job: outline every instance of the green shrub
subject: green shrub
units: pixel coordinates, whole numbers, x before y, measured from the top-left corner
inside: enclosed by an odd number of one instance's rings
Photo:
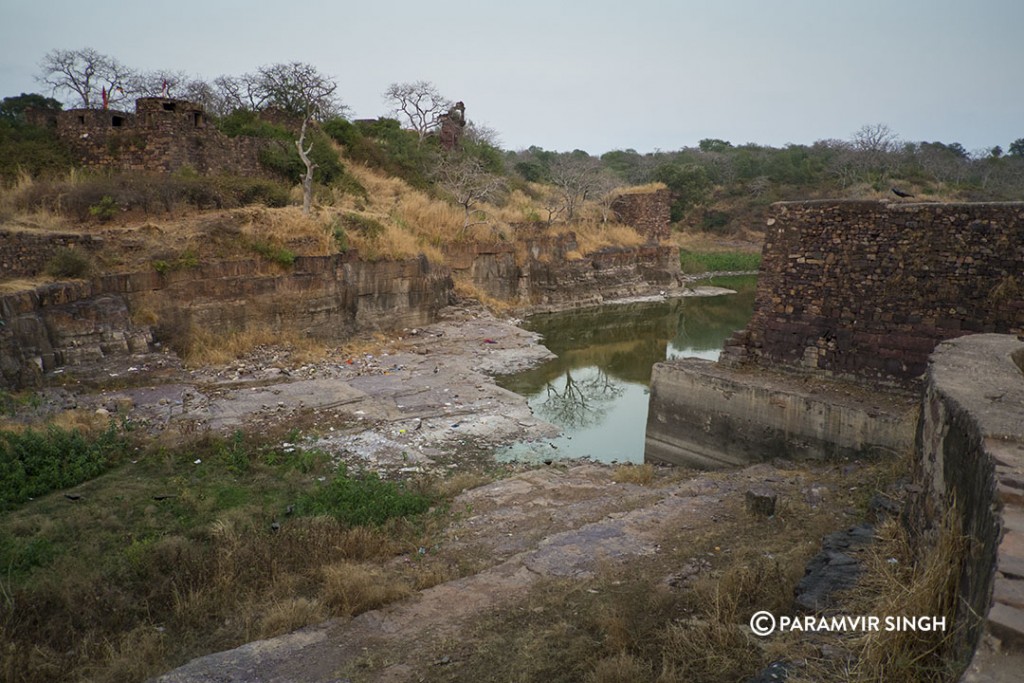
[[[220,118],[217,123],[217,127],[224,133],[230,137],[246,136],[287,141],[292,140],[292,134],[285,127],[271,123],[260,118],[256,112],[241,110],[236,110],[230,114]]]
[[[728,213],[721,211],[712,210],[710,211],[705,211],[702,220],[701,227],[703,231],[717,233],[724,233],[729,225],[730,217]]]
[[[44,269],[47,274],[54,277],[75,278],[84,278],[92,271],[92,262],[88,255],[75,248],[59,248],[47,263]]]
[[[368,238],[375,238],[380,236],[385,230],[385,226],[380,222],[374,218],[357,213],[352,212],[348,212],[341,218],[347,226],[361,233]]]
[[[118,204],[114,198],[109,195],[104,195],[97,203],[89,207],[89,214],[93,217],[105,222],[110,220],[117,215],[119,208]]]
[[[199,267],[199,259],[195,252],[189,249],[187,249],[171,260],[165,259],[154,259],[152,262],[153,269],[162,274],[169,272],[194,268]]]
[[[312,492],[300,497],[295,510],[302,515],[330,515],[351,526],[370,525],[380,525],[393,518],[407,518],[422,514],[430,508],[432,501],[429,496],[407,490],[403,484],[381,480],[375,473],[353,476],[349,475],[345,466],[341,465],[335,477]]]
[[[127,452],[128,444],[122,432],[113,424],[96,438],[88,438],[76,430],[67,430],[51,427],[44,431],[27,430],[23,432],[0,431],[0,511],[8,510],[30,499],[58,489],[70,487],[95,477],[103,472]]]
[[[65,145],[58,139],[54,130],[47,128],[29,125],[18,120],[4,120],[0,117],[0,185],[10,184],[17,180],[19,172],[25,172],[34,177],[40,177],[57,175],[70,170],[73,166],[70,155]]]
[[[264,241],[254,241],[249,243],[249,248],[256,253],[267,260],[286,267],[292,266],[296,257],[294,253],[285,248],[276,246]]]
[[[343,223],[336,218],[329,229],[329,231],[334,240],[339,252],[347,252],[349,248],[348,236]]]

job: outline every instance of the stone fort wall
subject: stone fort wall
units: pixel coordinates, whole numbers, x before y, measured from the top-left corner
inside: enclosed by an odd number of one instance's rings
[[[649,192],[636,192],[622,194],[613,200],[611,208],[618,221],[633,227],[650,241],[657,242],[670,236],[671,206],[671,196],[667,187]]]
[[[203,174],[259,174],[258,154],[262,143],[259,139],[241,136],[230,139],[209,122],[201,105],[182,100],[166,98],[140,98],[136,104],[136,113],[111,110],[79,109],[57,112],[54,122],[58,136],[69,146],[76,161],[86,167],[126,171],[171,172],[187,167]]]
[[[727,344],[722,360],[728,364],[752,363],[776,368],[902,384],[914,384],[926,369],[929,355],[940,341],[972,333],[993,332],[1020,334],[1024,329],[1024,203],[890,204],[877,202],[827,200],[775,203],[770,210],[753,317],[745,330],[735,335]]]

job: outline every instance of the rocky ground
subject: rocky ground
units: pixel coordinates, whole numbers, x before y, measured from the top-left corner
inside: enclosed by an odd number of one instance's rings
[[[283,636],[200,658],[159,678],[159,683],[297,682],[474,680],[470,668],[479,665],[479,622],[511,608],[543,611],[545,607],[523,607],[529,591],[543,581],[574,581],[600,599],[601,590],[586,581],[623,567],[655,575],[655,590],[686,591],[695,580],[725,565],[768,534],[779,533],[779,520],[800,510],[820,509],[836,525],[855,520],[859,512],[852,508],[824,511],[860,485],[866,469],[858,464],[809,468],[780,463],[757,465],[726,473],[701,474],[663,471],[648,486],[617,480],[614,468],[592,464],[535,469],[467,491],[452,506],[467,511],[446,531],[444,543],[426,551],[452,562],[475,558],[482,568],[470,575],[426,589],[399,603],[349,619],[336,619]],[[750,511],[747,491],[769,487],[783,506],[769,517]],[[811,555],[819,538],[811,533],[804,548],[789,549]],[[710,534],[716,539],[710,547],[696,542]],[[775,549],[767,542],[761,551],[769,558]]]
[[[350,466],[387,473],[414,473],[454,467],[461,461],[502,443],[543,438],[557,433],[557,428],[533,416],[523,398],[496,385],[492,376],[522,370],[553,357],[534,334],[517,327],[514,320],[499,320],[477,305],[448,307],[435,324],[379,337],[357,347],[336,349],[315,362],[297,364],[287,348],[259,348],[227,366],[185,370],[173,355],[139,356],[116,367],[76,368],[77,378],[85,387],[80,391],[66,388],[45,392],[53,406],[123,415],[154,436],[173,438],[211,431],[229,433],[236,429],[267,430],[291,425],[302,434],[303,447],[322,447]],[[90,385],[113,387],[95,391],[87,390]]]
[[[460,511],[437,548],[425,549],[435,561],[473,565],[473,570],[388,607],[204,657],[158,679],[164,683],[267,681],[384,681],[443,680],[472,659],[473,631],[482,619],[519,600],[539,582],[550,580],[586,581],[609,568],[644,564],[664,590],[684,590],[690,581],[738,553],[754,548],[779,514],[750,516],[746,495],[752,488],[768,486],[778,495],[786,515],[807,514],[828,531],[857,523],[859,512],[849,501],[868,487],[856,474],[861,466],[835,463],[804,468],[784,463],[758,465],[726,473],[702,474],[663,470],[643,486],[619,476],[622,469],[578,462],[530,468],[461,494],[452,507]],[[354,469],[371,469],[389,476],[444,472],[471,463],[485,463],[497,445],[555,437],[558,428],[532,415],[524,398],[496,386],[494,376],[526,369],[551,357],[536,336],[472,303],[447,308],[436,323],[334,351],[314,362],[298,363],[289,349],[263,347],[226,366],[188,370],[170,354],[141,356],[116,367],[77,369],[75,380],[82,389],[53,389],[43,393],[51,406],[122,415],[157,438],[178,438],[208,431],[261,430],[285,434],[285,445],[319,446]],[[821,532],[804,527],[796,548],[800,565],[817,551]]]

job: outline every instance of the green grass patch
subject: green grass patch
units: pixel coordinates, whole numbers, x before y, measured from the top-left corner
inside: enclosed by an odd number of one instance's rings
[[[0,514],[0,681],[90,680],[99,682],[146,680],[194,657],[272,635],[327,617],[327,577],[338,563],[359,567],[383,566],[395,557],[433,544],[429,517],[410,524],[407,519],[426,511],[434,498],[413,485],[336,471],[329,453],[293,446],[299,435],[290,433],[285,440],[240,432],[227,436],[205,436],[175,448],[152,447],[124,456],[114,433],[92,440],[59,431],[2,433],[5,460],[4,485],[23,501],[28,494],[34,498]],[[275,622],[270,616],[296,601],[312,606],[307,616]],[[45,491],[83,478],[72,499]],[[378,583],[385,588],[402,577],[381,574]],[[24,476],[29,471],[45,473],[43,479]],[[30,489],[26,479],[47,483]],[[14,460],[6,452],[26,453]]]
[[[760,252],[696,252],[680,249],[680,263],[683,273],[690,274],[697,274],[717,272],[732,272],[755,271],[759,269],[761,258]]]
[[[254,241],[249,244],[250,249],[265,259],[284,267],[291,267],[294,263],[296,257],[295,253],[285,248],[274,245],[264,241]]]
[[[28,430],[22,432],[0,431],[0,511],[9,510],[31,499],[59,489],[71,487],[95,477],[123,458],[130,448],[122,430],[113,424],[96,437],[88,437],[76,430],[67,430],[51,426],[44,431]]]
[[[351,476],[343,464],[331,481],[300,498],[297,509],[301,515],[330,515],[349,525],[380,525],[393,518],[412,517],[426,512],[431,507],[432,499],[421,493],[408,490],[402,482],[383,481],[374,473]]]

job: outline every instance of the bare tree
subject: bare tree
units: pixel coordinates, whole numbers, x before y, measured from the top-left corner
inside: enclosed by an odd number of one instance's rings
[[[562,426],[580,428],[598,423],[606,413],[611,402],[623,394],[625,389],[621,384],[612,380],[605,371],[597,368],[587,368],[580,371],[577,377],[573,377],[572,370],[567,369],[564,376],[564,385],[560,388],[550,381],[546,386],[546,398],[538,407],[538,412],[549,421]]]
[[[333,78],[321,73],[314,65],[298,62],[275,64],[263,67],[258,70],[254,91],[255,95],[265,94],[261,101],[261,107],[272,106],[301,117],[305,120],[322,120],[342,113],[345,108],[336,97],[337,83]]]
[[[312,150],[312,141],[307,148],[304,145],[309,117],[305,117],[302,123],[299,137],[295,142],[300,157],[306,168],[306,172],[302,179],[303,195],[303,214],[309,215],[311,208],[314,171],[319,166],[313,161],[309,155]]]
[[[397,116],[403,117],[411,129],[417,132],[420,142],[439,126],[441,115],[447,112],[452,105],[451,101],[441,95],[433,82],[421,81],[398,83],[392,83],[382,96],[393,106],[392,112]]]
[[[897,151],[900,145],[898,135],[885,124],[880,123],[861,126],[853,135],[853,144],[855,149],[865,152],[888,153]]]
[[[562,156],[551,163],[550,169],[552,182],[558,188],[564,208],[566,221],[572,222],[583,202],[599,191],[601,186],[602,166],[600,160],[581,152]]]
[[[137,93],[136,73],[115,59],[90,48],[82,48],[74,50],[55,49],[46,54],[40,63],[40,71],[37,80],[49,86],[54,94],[61,93],[70,98],[73,104],[80,102],[85,109],[115,104]],[[107,95],[107,101],[103,103],[101,95],[105,91]]]
[[[435,179],[446,191],[450,193],[457,204],[463,207],[465,213],[463,226],[460,235],[465,233],[469,227],[486,222],[485,220],[472,221],[472,213],[473,207],[492,198],[505,187],[504,179],[488,172],[481,161],[474,157],[453,154],[442,158],[434,172]]]
[[[163,96],[182,99],[202,105],[205,110],[211,114],[220,115],[219,98],[214,86],[199,77],[192,76],[182,71],[159,70],[141,74],[138,78],[138,85],[139,95],[145,97]]]
[[[333,78],[321,73],[314,65],[298,62],[290,62],[261,67],[256,74],[249,74],[236,79],[221,77],[216,82],[226,100],[245,109],[258,110],[273,106],[301,118],[301,127],[295,145],[306,170],[302,179],[303,195],[303,212],[308,215],[311,209],[314,172],[317,166],[310,156],[313,146],[311,141],[307,146],[306,139],[310,123],[339,113],[345,109],[336,96],[338,85]]]
[[[257,111],[263,108],[269,97],[256,74],[245,74],[239,77],[222,75],[215,79],[213,84],[220,106],[224,113],[230,113],[237,110],[252,111]]]

